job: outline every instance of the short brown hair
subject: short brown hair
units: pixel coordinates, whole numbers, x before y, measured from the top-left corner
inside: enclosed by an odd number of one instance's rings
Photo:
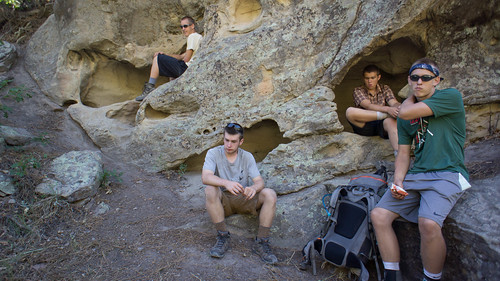
[[[370,64],[372,65],[367,65],[363,70],[363,76],[366,73],[376,72],[378,76],[379,74],[380,76],[380,70],[376,65]]]

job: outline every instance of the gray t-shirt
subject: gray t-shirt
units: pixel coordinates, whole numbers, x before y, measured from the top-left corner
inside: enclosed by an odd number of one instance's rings
[[[244,188],[253,184],[252,179],[261,175],[257,167],[256,162],[252,154],[238,147],[238,152],[236,160],[232,164],[228,161],[225,155],[224,146],[220,145],[209,150],[206,155],[203,170],[208,170],[213,171],[215,175],[221,178],[240,183]]]

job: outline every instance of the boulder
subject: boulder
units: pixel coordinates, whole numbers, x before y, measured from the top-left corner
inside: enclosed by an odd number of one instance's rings
[[[100,152],[92,151],[71,151],[53,160],[50,165],[49,170],[49,174],[44,178],[43,182],[36,186],[35,191],[40,194],[53,195],[57,195],[66,199],[70,202],[75,202],[92,196],[96,194],[101,183],[103,170],[102,155]]]
[[[0,172],[0,197],[4,197],[15,193],[17,189],[16,187],[13,183],[11,178],[4,174],[5,173]]]
[[[3,138],[6,144],[14,146],[21,146],[26,144],[32,140],[34,136],[29,132],[25,129],[21,128],[15,128],[7,126],[0,125],[0,138]]]
[[[10,43],[6,41],[1,41],[0,39],[0,73],[3,73],[9,71],[14,63],[15,63],[17,57],[17,53],[15,45]]]
[[[500,238],[498,232],[500,228],[500,205],[495,201],[490,199],[500,197],[500,192],[497,187],[500,177],[497,173],[495,177],[479,180],[471,181],[472,187],[467,190],[457,203],[443,225],[443,233],[447,246],[447,253],[443,276],[443,280],[499,280],[500,276],[498,269],[500,265]],[[405,222],[395,222],[394,227],[400,243],[401,259],[401,269],[408,280],[417,280],[408,277],[422,278],[422,266],[420,254],[420,240],[417,224]]]

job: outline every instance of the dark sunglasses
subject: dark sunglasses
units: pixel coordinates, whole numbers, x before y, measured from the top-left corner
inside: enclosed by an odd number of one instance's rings
[[[242,127],[238,124],[234,123],[228,123],[227,126],[229,128],[233,128],[233,127],[238,131],[242,131]]]
[[[426,82],[430,81],[435,78],[436,78],[436,76],[426,75],[421,76],[415,75],[410,75],[410,80],[416,82],[420,79],[424,82]]]
[[[180,25],[180,28],[186,28],[190,26],[191,25],[193,24],[188,24],[190,25]]]

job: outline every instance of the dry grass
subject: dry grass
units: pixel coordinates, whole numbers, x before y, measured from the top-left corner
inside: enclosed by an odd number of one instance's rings
[[[26,43],[36,30],[44,23],[46,19],[52,12],[53,5],[54,1],[52,0],[47,1],[35,0],[29,1],[21,1],[26,3],[21,9],[14,9],[4,4],[0,4],[0,32],[1,36],[0,39],[10,42],[20,44]]]

